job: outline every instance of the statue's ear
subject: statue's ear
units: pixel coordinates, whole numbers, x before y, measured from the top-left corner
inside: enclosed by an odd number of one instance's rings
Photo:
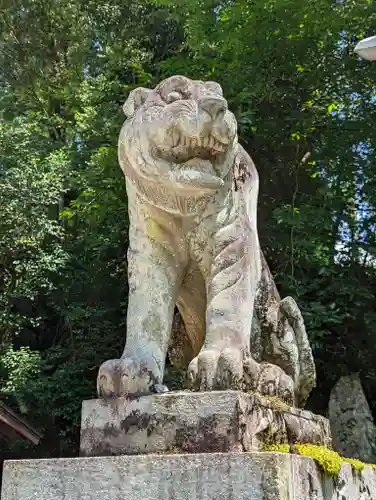
[[[140,87],[131,91],[126,101],[123,106],[123,111],[127,118],[131,118],[135,113],[145,102],[147,98],[152,91],[152,90]]]
[[[216,82],[210,81],[206,81],[208,82],[205,82],[206,87],[213,92],[223,97],[223,92],[221,86]]]

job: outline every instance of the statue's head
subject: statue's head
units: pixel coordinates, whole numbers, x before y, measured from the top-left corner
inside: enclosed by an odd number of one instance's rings
[[[163,81],[154,89],[137,88],[131,92],[123,108],[128,119],[125,123],[121,132],[119,142],[119,158],[121,166],[127,176],[132,180],[136,177],[145,182],[157,183],[166,189],[170,189],[193,196],[215,191],[223,185],[223,181],[232,166],[237,138],[237,129],[235,117],[229,110],[220,85],[214,82],[194,81],[182,76],[173,76]]]

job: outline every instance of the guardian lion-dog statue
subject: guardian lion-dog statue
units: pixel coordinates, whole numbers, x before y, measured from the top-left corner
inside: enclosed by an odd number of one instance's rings
[[[127,119],[120,132],[118,151],[120,165],[126,177],[130,229],[129,234],[128,267],[129,294],[126,343],[122,357],[102,363],[98,375],[98,397],[113,397],[154,392],[155,387],[162,386],[167,352],[170,345],[175,306],[177,306],[183,322],[185,335],[193,356],[188,365],[188,380],[192,389],[200,391],[223,389],[251,390],[278,397],[293,405],[301,391],[301,369],[289,374],[281,368],[284,363],[257,361],[253,355],[252,328],[256,297],[260,290],[263,267],[257,228],[258,174],[253,162],[237,140],[237,124],[217,83],[197,81],[181,76],[173,76],[163,81],[154,89],[137,88],[131,92],[123,108]],[[314,368],[310,347],[307,340],[303,346],[302,360],[312,372]],[[299,349],[302,345],[293,336],[291,342],[296,348],[294,364],[300,366]],[[270,346],[278,328],[270,336]],[[312,376],[309,383],[314,384]]]

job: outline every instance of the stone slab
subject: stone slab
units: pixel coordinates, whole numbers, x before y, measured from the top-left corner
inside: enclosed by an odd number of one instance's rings
[[[376,426],[358,374],[354,373],[347,376],[341,377],[336,384],[331,392],[329,403],[329,417],[333,441],[333,446],[336,451],[343,456],[347,456],[358,459],[367,463],[376,463]]]
[[[310,443],[330,446],[331,442],[329,423],[327,419],[309,412],[292,408],[275,399],[270,400],[254,394],[249,394],[238,391],[215,391],[199,393],[180,392],[151,395],[133,399],[121,398],[84,401],[82,409],[80,456],[101,456],[166,452],[185,453],[259,451],[268,443],[276,444],[289,442]]]
[[[349,464],[344,465],[339,477],[334,480],[319,470],[312,459],[295,455],[275,453],[214,453],[216,454],[154,455],[107,457],[13,461],[5,461],[1,500],[121,500],[164,500],[168,499],[181,500],[371,500],[376,499],[376,471],[368,467],[360,473],[355,473]]]

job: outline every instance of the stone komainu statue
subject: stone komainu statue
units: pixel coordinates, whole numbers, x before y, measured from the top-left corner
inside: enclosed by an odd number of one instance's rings
[[[189,382],[194,390],[231,389],[252,390],[279,397],[290,403],[303,403],[315,383],[315,369],[301,314],[292,298],[281,301],[259,247],[257,227],[258,174],[253,162],[237,141],[237,125],[217,82],[194,81],[182,76],[174,76],[163,81],[153,90],[139,88],[131,92],[123,107],[128,118],[119,134],[119,161],[126,178],[130,227],[128,256],[129,292],[126,345],[121,359],[105,361],[100,368],[98,376],[98,394],[105,397],[148,392],[163,381],[166,355],[169,348],[171,360],[177,364],[187,361]],[[176,304],[185,327],[172,329]]]

